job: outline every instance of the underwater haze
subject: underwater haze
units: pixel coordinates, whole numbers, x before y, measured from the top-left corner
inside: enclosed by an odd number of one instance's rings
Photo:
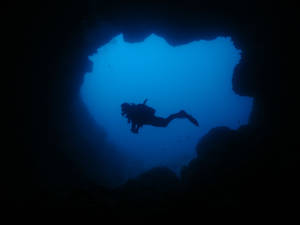
[[[134,173],[137,175],[153,167],[160,166],[166,166],[178,174],[180,168],[196,156],[196,146],[201,137],[214,127],[223,126],[236,129],[248,123],[248,119],[252,108],[252,98],[238,96],[232,89],[232,77],[235,66],[239,63],[241,51],[235,48],[230,37],[221,37],[208,41],[201,40],[178,46],[172,46],[163,38],[153,34],[147,37],[144,41],[135,43],[127,43],[121,34],[112,39],[109,43],[99,48],[96,54],[92,55],[90,59],[93,63],[93,71],[85,75],[81,90],[81,96],[88,110],[98,124],[106,131],[108,140],[124,155],[129,159],[139,162],[142,167]],[[137,134],[132,133],[126,118],[121,116],[121,104],[125,102],[132,103],[142,103],[147,98],[147,105],[156,109],[156,116],[166,117],[183,109],[199,121],[199,128],[186,119],[175,119],[165,128],[144,125]]]

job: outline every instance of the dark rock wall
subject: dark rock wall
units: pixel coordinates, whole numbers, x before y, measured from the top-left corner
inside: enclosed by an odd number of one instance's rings
[[[243,127],[236,131],[231,131],[225,128],[215,128],[200,143],[197,150],[199,154],[182,172],[182,184],[192,196],[202,190],[197,198],[207,202],[240,205],[244,198],[250,201],[251,197],[246,194],[250,184],[253,185],[254,195],[258,193],[263,194],[267,187],[276,186],[275,177],[280,173],[286,173],[293,168],[292,157],[276,150],[282,140],[282,74],[282,18],[283,6],[251,1],[178,1],[126,1],[110,1],[106,3],[90,0],[79,3],[75,1],[56,1],[15,4],[11,13],[12,21],[16,23],[15,30],[12,34],[16,39],[15,45],[16,91],[16,107],[17,111],[15,148],[19,150],[16,185],[18,198],[27,200],[42,195],[48,195],[50,191],[97,185],[111,186],[116,185],[114,178],[124,176],[119,168],[128,163],[114,148],[107,143],[104,132],[93,122],[79,97],[79,91],[84,74],[93,68],[87,57],[121,31],[126,40],[131,42],[140,41],[153,32],[164,37],[171,45],[177,45],[200,39],[212,39],[218,36],[231,36],[237,48],[243,51],[241,63],[237,66],[233,78],[233,90],[240,95],[251,96],[255,98],[251,121],[248,127]],[[267,182],[264,177],[269,177],[273,181]],[[261,180],[264,185],[258,185]]]

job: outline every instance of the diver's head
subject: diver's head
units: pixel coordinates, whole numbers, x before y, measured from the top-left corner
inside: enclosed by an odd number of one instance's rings
[[[122,116],[124,116],[124,115],[129,113],[131,106],[131,105],[127,103],[123,103],[122,105],[121,103]]]

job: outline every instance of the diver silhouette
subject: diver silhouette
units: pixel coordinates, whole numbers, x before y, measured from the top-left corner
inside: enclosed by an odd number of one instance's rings
[[[147,99],[145,99],[143,103],[144,104],[123,103],[121,106],[122,116],[126,117],[128,119],[128,123],[131,123],[131,131],[134,133],[138,133],[139,128],[140,128],[144,125],[150,125],[158,127],[167,127],[170,122],[175,119],[180,118],[185,118],[192,122],[194,125],[199,126],[197,120],[183,110],[179,111],[178,113],[172,114],[166,118],[158,117],[154,115],[156,111],[152,108],[146,105]]]

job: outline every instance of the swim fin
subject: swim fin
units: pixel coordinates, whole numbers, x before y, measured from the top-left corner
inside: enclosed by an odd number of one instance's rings
[[[197,120],[193,117],[191,115],[187,115],[187,117],[195,126],[199,126],[199,124]]]
[[[195,118],[188,114],[183,110],[182,109],[179,113],[179,114],[181,117],[181,118],[185,117],[186,118],[196,126],[199,126],[199,124],[197,120]]]

